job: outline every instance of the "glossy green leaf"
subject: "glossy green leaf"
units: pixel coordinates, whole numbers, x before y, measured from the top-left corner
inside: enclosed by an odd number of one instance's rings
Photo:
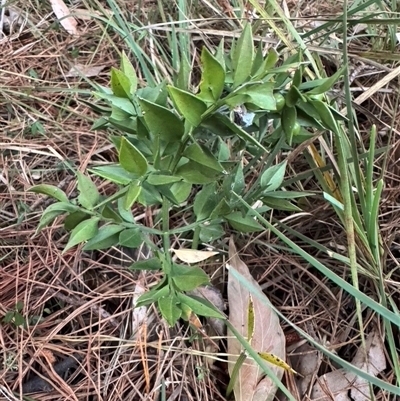
[[[172,86],[168,86],[169,93],[178,111],[192,126],[196,127],[200,124],[202,119],[202,115],[207,109],[206,104],[200,99],[194,95],[190,93],[174,87]]]
[[[87,242],[83,249],[84,251],[95,250],[108,249],[113,246],[118,244],[119,237],[118,233],[124,229],[123,226],[111,224],[100,227],[97,234]]]
[[[175,114],[166,108],[150,102],[141,98],[139,101],[142,111],[144,119],[148,128],[153,135],[158,136],[164,141],[169,142],[179,141],[184,133],[184,124]]]
[[[141,260],[130,265],[128,269],[133,270],[147,270],[152,271],[161,270],[162,266],[161,261],[157,258],[151,258],[149,259]]]
[[[244,28],[242,33],[239,39],[236,44],[232,57],[233,79],[233,89],[244,83],[250,75],[252,69],[254,50],[252,31],[251,24],[247,23]]]
[[[85,208],[91,211],[98,202],[99,202],[100,196],[96,186],[90,178],[91,177],[84,175],[79,171],[77,172],[78,182],[77,187],[79,194],[78,198],[78,202]]]
[[[155,185],[155,186],[171,184],[182,180],[182,178],[178,176],[167,175],[163,174],[153,173],[148,176],[148,177],[146,181],[151,185]]]
[[[333,116],[332,113],[327,105],[323,102],[319,100],[312,100],[310,99],[309,101],[316,110],[318,113],[321,120],[322,121],[326,128],[336,133],[338,133],[339,130],[336,121]]]
[[[139,181],[135,180],[130,183],[130,184],[124,198],[124,208],[127,210],[131,209],[131,208],[138,198],[141,192],[142,188]]]
[[[273,166],[272,166],[267,169],[262,173],[260,181],[260,186],[264,192],[271,192],[279,188],[283,181],[286,169],[287,162],[285,161]]]
[[[283,130],[286,136],[287,143],[291,146],[295,125],[297,121],[297,111],[295,107],[289,107],[285,106],[282,110],[281,115],[281,122]]]
[[[28,192],[31,192],[43,194],[51,197],[62,202],[68,203],[70,201],[65,193],[65,192],[55,186],[51,185],[44,184],[40,184],[32,187],[28,189]]]
[[[78,244],[91,239],[97,234],[98,228],[99,218],[95,217],[83,221],[76,226],[72,231],[69,239],[62,253],[64,253],[71,248]]]
[[[175,295],[171,294],[169,296],[158,298],[158,306],[160,311],[162,315],[170,326],[174,326],[178,319],[181,317],[182,311],[178,306],[179,300]]]
[[[120,65],[121,70],[129,80],[130,84],[130,93],[133,94],[137,91],[138,81],[137,77],[136,72],[133,66],[125,52],[123,50],[122,54],[121,63],[121,67]]]
[[[88,170],[98,176],[115,183],[121,185],[128,185],[131,181],[135,179],[136,175],[134,175],[125,170],[124,168],[119,165],[106,165],[108,166],[93,167],[95,168]]]
[[[219,100],[223,90],[225,81],[225,72],[223,67],[215,57],[209,52],[205,46],[204,46],[202,50],[201,57],[202,73],[200,85],[200,92],[197,96],[203,100],[207,102],[213,103]]]
[[[64,227],[67,231],[71,231],[73,229],[81,222],[91,217],[90,215],[82,211],[77,211],[70,214],[65,218],[64,223]]]
[[[255,221],[253,217],[249,216],[243,216],[241,212],[234,212],[224,217],[233,228],[241,233],[256,232],[262,231],[265,229],[256,221]]]
[[[180,291],[191,291],[198,287],[209,283],[209,278],[205,272],[201,268],[194,266],[186,266],[175,264],[173,264],[172,268],[172,272],[171,276],[174,283]]]
[[[130,229],[126,229],[120,232],[119,237],[119,245],[120,245],[127,248],[136,248],[140,246],[143,242],[141,231],[139,228],[134,228]]]
[[[213,305],[209,302],[202,298],[194,296],[188,296],[181,293],[177,293],[177,297],[180,302],[188,306],[196,315],[218,318],[222,319],[226,319],[224,315]]]
[[[225,170],[222,166],[211,152],[206,146],[200,145],[196,142],[186,148],[183,154],[186,157],[191,160],[218,172],[222,172]]]
[[[148,166],[146,158],[143,155],[135,146],[124,137],[121,137],[121,146],[119,150],[119,161],[122,167],[127,171],[134,174],[139,176],[143,176],[147,171]]]
[[[123,72],[112,67],[111,70],[111,88],[115,96],[128,99],[132,96],[130,90],[131,84],[129,79]]]

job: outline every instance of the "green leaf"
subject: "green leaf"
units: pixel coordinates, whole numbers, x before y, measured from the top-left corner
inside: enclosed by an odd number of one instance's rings
[[[237,92],[238,95],[246,95],[249,99],[244,101],[243,103],[252,103],[260,108],[264,110],[276,110],[276,101],[273,92],[274,86],[274,82],[265,82],[265,83],[246,86]]]
[[[218,172],[222,172],[225,170],[220,163],[216,159],[208,148],[196,142],[186,148],[183,155],[189,159],[201,165],[205,166]]]
[[[92,219],[85,220],[78,224],[72,231],[69,239],[62,253],[64,254],[66,251],[78,244],[91,239],[97,234],[98,230],[98,226],[99,218],[95,217],[90,218]]]
[[[102,216],[106,219],[108,220],[112,220],[117,223],[119,223],[123,222],[123,220],[113,208],[112,205],[108,204],[106,205],[105,205],[101,212]]]
[[[31,192],[43,194],[51,197],[62,202],[68,203],[70,201],[65,193],[65,192],[55,186],[51,185],[44,184],[40,184],[32,187],[28,189],[28,192]]]
[[[190,93],[174,87],[172,86],[168,86],[169,93],[176,107],[179,112],[192,126],[197,127],[201,122],[203,113],[207,110],[207,106],[202,100]]]
[[[298,69],[295,72],[293,76],[292,82],[292,86],[294,86],[298,88],[301,85],[303,73],[303,69],[304,69],[303,65],[299,65]]]
[[[243,167],[241,162],[239,162],[236,167],[235,171],[232,171],[224,181],[223,185],[225,193],[229,198],[230,196],[230,192],[232,191],[239,195],[241,195],[245,187],[245,180],[243,172]]]
[[[200,221],[205,219],[209,217],[214,209],[217,203],[216,191],[215,186],[215,182],[210,184],[206,185],[195,195],[195,199],[193,205],[193,211],[196,217],[196,221]]]
[[[128,185],[131,181],[135,179],[136,176],[130,173],[123,168],[119,165],[110,165],[106,166],[96,167],[95,168],[88,170],[98,176],[117,184],[122,185]]]
[[[210,219],[213,219],[220,218],[230,213],[231,212],[231,208],[229,204],[227,202],[225,198],[222,198],[212,212],[210,216]]]
[[[270,48],[267,56],[264,60],[263,64],[260,67],[253,75],[255,80],[259,80],[265,77],[275,65],[277,62],[279,58],[279,56],[275,49],[271,48]]]
[[[181,317],[182,311],[177,305],[179,302],[178,298],[174,295],[170,294],[169,296],[158,298],[158,306],[160,311],[162,315],[166,320],[170,327],[174,326],[178,319]]]
[[[286,136],[287,144],[291,145],[294,130],[297,119],[297,111],[295,107],[288,107],[285,105],[281,113],[281,122],[283,130]]]
[[[36,230],[36,234],[40,232],[42,229],[50,224],[59,216],[65,212],[62,211],[55,211],[51,212],[45,212],[41,217],[38,226]]]
[[[310,99],[309,101],[316,110],[318,112],[319,116],[326,128],[334,132],[334,133],[338,133],[339,131],[336,121],[333,116],[332,113],[327,105],[323,102],[319,100],[312,100]]]
[[[222,93],[224,87],[225,79],[225,72],[223,67],[215,57],[208,51],[206,47],[202,47],[201,62],[203,68],[200,85],[200,92],[197,96],[203,100],[207,102],[214,103],[219,99]]]
[[[273,166],[272,166],[265,170],[262,175],[260,181],[260,186],[264,192],[271,192],[279,188],[283,181],[286,169],[287,162],[285,161]]]
[[[155,173],[151,173],[148,177],[146,181],[151,185],[159,186],[160,185],[165,185],[181,181],[182,179],[181,177],[169,175]]]
[[[68,231],[70,231],[76,227],[79,223],[91,217],[90,215],[82,211],[77,211],[75,212],[70,214],[65,218],[64,223],[64,228]]]
[[[209,243],[214,241],[220,238],[224,235],[225,232],[221,224],[213,224],[207,225],[203,224],[201,227],[200,232],[200,240],[205,243]]]
[[[274,198],[275,197],[265,196],[267,197],[262,197],[262,202],[267,206],[272,209],[287,211],[298,212],[303,210],[301,209],[287,200]]]
[[[122,53],[121,64],[120,66],[121,70],[129,80],[130,84],[130,94],[134,94],[137,90],[138,82],[137,76],[134,68],[124,51]]]
[[[247,23],[244,28],[242,33],[237,43],[234,51],[232,57],[233,79],[233,88],[237,87],[246,81],[246,80],[250,75],[252,69],[254,50],[252,31],[251,24]]]
[[[317,95],[322,94],[330,90],[343,74],[343,73],[346,68],[346,66],[344,66],[338,70],[334,75],[328,78],[324,79],[316,80],[320,82],[318,82],[318,86],[317,86],[311,90],[305,93],[305,95]],[[303,89],[303,85],[300,85],[300,89]]]
[[[111,70],[111,88],[115,96],[129,99],[131,96],[131,89],[130,91],[131,84],[129,79],[123,72],[112,67]]]
[[[72,213],[77,211],[78,207],[70,203],[61,202],[57,202],[47,207],[40,219],[38,226],[36,230],[36,234],[40,232],[43,228],[47,226],[52,222],[53,222],[56,217],[67,212]]]
[[[26,324],[26,321],[24,317],[20,313],[16,312],[15,311],[13,318],[14,316],[14,320],[13,322],[15,326],[22,326]]]
[[[265,229],[256,221],[255,221],[253,217],[249,216],[243,216],[241,212],[234,212],[224,217],[233,228],[241,233],[256,232],[262,231]]]
[[[109,103],[121,109],[127,113],[132,116],[136,116],[137,112],[134,106],[130,100],[125,97],[120,97],[113,95],[107,94],[103,94],[96,92],[95,94],[94,92],[95,97],[107,100]]]
[[[180,204],[186,201],[188,198],[191,192],[192,188],[192,184],[182,181],[175,183],[171,185],[170,190],[176,201],[176,204]]]
[[[178,168],[176,173],[180,176],[187,182],[191,184],[207,184],[215,181],[218,174],[216,174],[213,176],[203,174],[206,168],[204,167],[203,171],[201,171],[203,167],[199,164],[191,161],[183,165]],[[211,170],[214,171],[216,170]]]
[[[142,189],[138,180],[134,180],[129,186],[128,190],[124,198],[124,206],[125,210],[129,210],[136,201],[140,194]]]
[[[296,86],[292,85],[286,95],[285,100],[285,104],[289,107],[294,107],[296,104],[300,99],[304,101],[305,101],[305,99],[302,95],[299,90]]]
[[[225,320],[225,316],[212,304],[204,299],[194,296],[188,296],[181,293],[177,293],[177,297],[181,303],[186,305],[197,315],[209,317],[219,318]]]
[[[142,184],[142,190],[139,196],[138,200],[142,205],[147,206],[151,206],[153,205],[162,203],[162,197],[159,191],[154,186],[150,185],[145,181]]]
[[[160,283],[158,284],[155,288],[145,293],[139,297],[135,306],[138,307],[148,305],[154,302],[156,302],[162,297],[168,296],[170,292],[170,288],[164,283]],[[160,288],[160,284],[163,286],[161,287]]]
[[[130,229],[126,229],[119,234],[119,245],[120,245],[127,248],[136,248],[140,246],[143,242],[143,240],[141,232],[139,228],[134,228]]]
[[[184,124],[175,114],[166,108],[150,102],[142,98],[138,100],[142,110],[143,116],[148,128],[153,135],[158,136],[164,141],[169,142],[179,141],[184,133]]]
[[[121,146],[119,150],[119,161],[122,167],[127,171],[134,174],[139,176],[143,176],[147,171],[148,165],[146,159],[140,151],[130,142],[123,136],[121,139]]]
[[[107,249],[113,246],[118,244],[119,238],[118,233],[122,231],[125,227],[118,225],[111,224],[107,225],[101,227],[98,232],[94,237],[89,240],[83,248],[84,251],[95,250]]]
[[[86,176],[79,171],[77,173],[78,181],[77,188],[79,192],[78,200],[81,205],[88,210],[92,210],[97,203],[99,202],[100,196],[96,186],[90,178],[90,177]]]
[[[133,224],[135,223],[135,219],[134,218],[131,210],[130,209],[126,210],[124,206],[125,202],[125,199],[123,198],[119,198],[117,201],[118,212],[120,217],[125,221]]]
[[[180,291],[191,291],[198,287],[209,283],[209,278],[205,272],[201,268],[194,266],[184,266],[176,264],[173,264],[172,269],[172,276],[173,281]]]
[[[157,258],[152,258],[150,259],[141,260],[139,261],[134,263],[128,267],[128,269],[133,270],[145,270],[154,271],[161,270],[162,266],[161,261]]]

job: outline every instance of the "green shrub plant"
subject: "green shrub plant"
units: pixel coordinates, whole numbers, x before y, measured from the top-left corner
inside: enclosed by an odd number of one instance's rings
[[[121,134],[110,136],[118,156],[118,163],[98,166],[88,169],[90,173],[117,185],[115,193],[107,196],[101,195],[90,176],[77,172],[78,197],[71,199],[59,188],[45,184],[34,186],[31,191],[48,195],[56,199],[43,213],[37,231],[48,225],[58,216],[65,215],[64,226],[71,234],[63,252],[83,242],[83,251],[106,249],[115,246],[135,248],[145,243],[152,249],[152,258],[132,264],[131,269],[162,270],[163,279],[139,299],[138,305],[156,303],[163,316],[171,326],[180,318],[188,319],[191,313],[212,317],[224,317],[211,304],[190,294],[191,290],[208,283],[210,279],[200,267],[174,263],[170,250],[170,236],[183,235],[192,241],[192,248],[197,249],[202,244],[210,244],[225,235],[227,229],[242,233],[261,232],[266,228],[253,214],[266,216],[272,208],[290,212],[301,210],[295,202],[307,193],[284,190],[282,186],[287,162],[276,163],[277,156],[314,136],[316,131],[330,129],[334,120],[342,117],[327,103],[324,95],[340,77],[341,71],[329,78],[306,81],[303,77],[306,65],[300,52],[282,60],[273,48],[263,55],[262,45],[254,46],[251,26],[247,25],[238,39],[232,43],[230,51],[226,53],[223,40],[214,53],[204,47],[201,52],[201,81],[196,91],[163,82],[139,88],[137,75],[127,56],[123,53],[120,69],[112,69],[110,88],[100,88],[93,94],[100,101],[90,106],[101,115],[93,129],[110,129]],[[159,207],[156,227],[146,227],[136,221],[131,209],[138,203],[146,207]],[[187,225],[172,228],[169,216],[172,209],[185,211],[192,218]],[[149,239],[150,235],[162,240],[159,248]],[[246,185],[246,179],[252,175],[252,186]]]

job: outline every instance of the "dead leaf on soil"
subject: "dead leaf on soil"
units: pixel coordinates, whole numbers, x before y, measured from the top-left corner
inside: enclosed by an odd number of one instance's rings
[[[189,264],[198,263],[218,254],[218,252],[210,251],[201,251],[193,249],[175,249],[173,250],[176,256],[182,261]]]
[[[57,18],[66,31],[71,35],[78,35],[77,22],[70,14],[71,14],[68,8],[65,3],[61,0],[50,0],[51,5],[54,13]]]
[[[369,401],[371,398],[369,392],[369,387],[368,382],[352,373],[343,369],[339,369],[331,372],[320,377],[314,387],[311,396],[311,400],[326,401],[331,401],[333,396],[335,401]],[[361,345],[351,363],[356,367],[367,372],[371,375],[375,376],[386,368],[386,361],[384,347],[380,336],[377,331],[373,331],[369,335],[366,341],[366,347],[367,357],[366,359]]]
[[[231,269],[235,269],[262,292],[261,288],[251,275],[246,264],[238,256],[233,240],[231,239],[229,245],[229,260],[230,270],[228,276],[228,300],[230,312],[229,321],[239,332],[243,337],[247,338],[248,332],[249,291],[236,279],[230,273]],[[257,297],[253,296],[254,320],[254,328],[251,346],[258,352],[267,352],[285,360],[285,338],[278,317],[272,309],[265,306]],[[243,364],[236,379],[233,389],[236,401],[264,401],[273,399],[277,388],[269,377],[261,378],[264,374],[255,361],[248,357]],[[230,332],[228,336],[229,372],[231,376],[236,361],[242,350],[241,344]],[[270,368],[280,380],[283,374],[283,369],[271,364]]]
[[[75,64],[66,75],[66,77],[77,77],[81,75],[85,76],[86,77],[94,77],[99,75],[101,71],[105,69],[107,67],[106,65],[94,66],[88,66],[80,64]]]

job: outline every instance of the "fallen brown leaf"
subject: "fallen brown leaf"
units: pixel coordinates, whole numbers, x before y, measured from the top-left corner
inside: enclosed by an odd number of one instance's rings
[[[285,360],[285,338],[278,317],[272,309],[267,307],[257,297],[253,296],[254,320],[254,330],[251,345],[256,352],[267,352]],[[265,375],[255,361],[248,357],[240,369],[234,385],[235,401],[264,401],[273,399],[277,388],[269,377],[261,377]],[[248,322],[249,292],[232,274],[228,274],[228,285],[229,321],[239,332],[243,336],[247,339],[248,331]],[[246,264],[238,256],[233,240],[231,239],[229,245],[229,261],[230,269],[235,269],[262,292],[261,288],[251,275]],[[229,372],[232,373],[236,361],[242,350],[241,344],[232,334],[228,333]],[[280,380],[283,374],[283,369],[271,364],[270,368]]]
[[[64,28],[70,35],[78,35],[77,22],[73,17],[69,16],[70,12],[68,8],[65,3],[61,0],[50,0],[51,5],[54,13],[60,23]]]

